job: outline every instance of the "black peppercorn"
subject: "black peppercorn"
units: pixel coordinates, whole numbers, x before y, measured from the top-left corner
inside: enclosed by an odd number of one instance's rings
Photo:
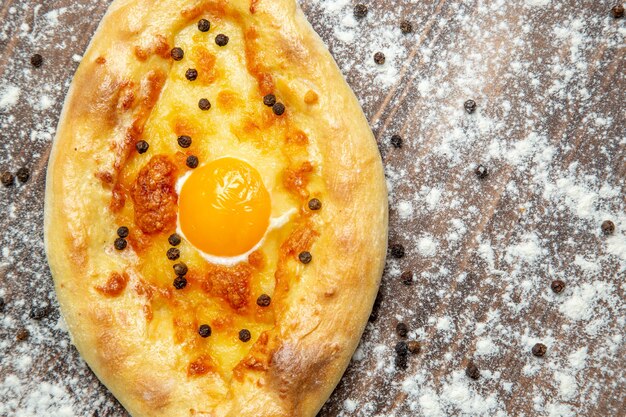
[[[184,56],[184,52],[182,48],[178,47],[176,47],[171,50],[170,54],[173,60],[178,61],[182,60]]]
[[[396,344],[394,349],[397,356],[407,356],[408,354],[408,346],[406,342],[402,341],[401,341]]]
[[[0,180],[4,186],[8,187],[14,184],[14,176],[10,172],[6,171],[0,175]]]
[[[396,368],[400,369],[401,370],[406,370],[408,367],[408,360],[406,355],[402,356],[396,356],[394,361],[395,363]]]
[[[312,198],[308,203],[308,206],[310,210],[315,211],[320,210],[322,206],[322,204],[320,200],[316,198]]]
[[[196,69],[194,69],[191,68],[186,71],[185,76],[189,81],[193,81],[197,79],[198,73]]]
[[[186,165],[190,168],[194,169],[198,167],[199,163],[199,161],[197,157],[193,155],[191,155],[187,157],[186,161]]]
[[[174,279],[173,284],[173,286],[177,289],[179,290],[185,288],[187,285],[187,279],[183,276],[178,276]]]
[[[418,354],[421,350],[421,344],[417,341],[410,341],[407,343],[408,351],[413,354]]]
[[[399,135],[396,134],[391,136],[391,140],[390,141],[392,145],[395,148],[401,148],[403,143],[402,137]]]
[[[269,107],[275,106],[273,105],[276,104],[276,99],[275,95],[272,94],[268,94],[263,97],[263,104]]]
[[[270,296],[266,294],[263,294],[258,297],[256,302],[258,306],[263,307],[267,307],[269,306],[271,302],[271,298]]]
[[[204,32],[206,32],[210,30],[210,22],[206,19],[200,19],[198,23],[198,27],[199,31]]]
[[[125,238],[129,236],[129,228],[125,226],[122,226],[117,229],[117,235],[121,238]]]
[[[181,276],[182,276],[186,275],[188,271],[188,267],[183,263],[182,262],[180,263],[174,264],[173,267],[174,270],[176,275]]]
[[[2,298],[0,298],[0,313],[4,312],[4,311],[6,304],[5,300]]]
[[[561,280],[553,280],[551,284],[551,288],[554,293],[560,293],[564,290],[565,286],[565,282]]]
[[[120,250],[120,251],[126,248],[127,246],[127,241],[123,238],[117,238],[114,242],[114,246],[116,250]]]
[[[613,234],[615,230],[615,225],[611,220],[607,220],[602,223],[601,228],[603,234],[608,236]]]
[[[402,273],[400,278],[403,284],[409,286],[413,284],[413,275],[412,271],[406,271]]]
[[[283,103],[277,102],[272,107],[273,113],[279,116],[283,115],[285,111],[285,107]]]
[[[487,177],[489,173],[486,167],[482,165],[478,165],[475,169],[475,174],[478,178],[483,179]]]
[[[42,55],[38,54],[33,54],[30,60],[31,64],[31,65],[37,68],[42,66],[43,62],[43,58]]]
[[[149,145],[146,141],[142,140],[140,140],[140,141],[136,143],[136,149],[139,154],[142,154],[148,151]]]
[[[407,336],[409,329],[407,325],[405,323],[401,322],[397,324],[396,329],[398,336],[403,337],[403,338]]]
[[[206,111],[210,109],[211,108],[211,104],[208,99],[204,98],[202,98],[201,100],[200,98],[198,105],[201,110]]]
[[[300,253],[298,257],[301,263],[306,264],[310,263],[312,259],[312,257],[311,253],[307,251],[304,251]]]
[[[464,103],[464,107],[467,113],[470,114],[474,113],[477,107],[477,105],[475,101],[471,99],[469,99]]]
[[[400,28],[403,34],[409,34],[413,32],[413,28],[412,24],[408,21],[405,20],[400,23]]]
[[[36,320],[40,320],[48,316],[50,312],[50,308],[49,306],[45,306],[41,307],[33,306],[31,309],[29,316],[33,319]]]
[[[229,40],[229,37],[223,34],[218,34],[215,39],[216,44],[221,47],[222,47],[228,44]]]
[[[28,169],[28,168],[23,167],[23,168],[18,169],[17,173],[16,171],[16,176],[18,180],[22,183],[23,183],[27,182],[30,177],[30,173]]]
[[[246,329],[242,329],[239,333],[239,339],[243,342],[247,342],[251,339],[251,335],[250,331]]]
[[[187,148],[191,146],[192,142],[192,138],[188,136],[184,135],[180,136],[179,136],[177,140],[179,146],[183,148]]]
[[[536,343],[532,348],[532,354],[537,357],[542,357],[546,354],[547,350],[547,346],[541,343]]]
[[[479,379],[480,375],[480,371],[476,365],[472,362],[470,362],[467,366],[465,372],[468,377],[475,380]]]
[[[358,18],[359,19],[363,18],[367,15],[368,11],[368,7],[363,4],[356,4],[353,10],[354,17]]]
[[[212,335],[212,331],[211,327],[207,324],[204,324],[199,327],[198,332],[201,337],[206,338]]]
[[[376,54],[375,52],[374,59],[375,63],[379,65],[383,65],[384,64],[386,60],[385,55],[381,52],[377,52]]]
[[[176,260],[180,257],[180,253],[179,249],[175,248],[169,248],[166,254],[168,259],[171,260]]]
[[[620,4],[615,6],[611,9],[612,15],[615,18],[622,18],[624,15],[625,9],[623,5]]]
[[[174,233],[168,237],[168,241],[171,246],[177,246],[181,243],[182,239],[181,238],[178,234]]]
[[[404,248],[401,244],[394,244],[390,246],[390,252],[391,256],[398,259],[404,257],[405,253],[405,249]]]

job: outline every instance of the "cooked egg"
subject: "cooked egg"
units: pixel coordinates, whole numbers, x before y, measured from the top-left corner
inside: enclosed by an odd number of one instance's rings
[[[231,265],[246,260],[249,254],[260,247],[268,232],[285,224],[296,209],[291,210],[276,218],[271,218],[272,207],[270,195],[258,171],[248,163],[240,159],[232,157],[221,157],[191,171],[180,179],[177,185],[177,190],[179,195],[178,232],[210,262]]]

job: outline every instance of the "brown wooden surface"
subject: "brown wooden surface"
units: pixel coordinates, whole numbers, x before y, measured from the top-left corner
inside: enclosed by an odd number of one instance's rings
[[[626,416],[626,213],[625,20],[610,17],[611,2],[538,0],[447,2],[443,0],[367,2],[370,14],[360,22],[350,22],[352,4],[339,1],[301,0],[302,8],[333,54],[361,102],[379,143],[390,184],[390,242],[404,244],[406,257],[390,260],[382,284],[377,317],[368,327],[358,354],[320,416],[436,416],[432,400],[441,408],[439,415],[529,415]],[[2,1],[0,5],[0,102],[9,84],[22,90],[16,104],[0,107],[0,171],[30,167],[31,180],[8,188],[0,186],[1,231],[0,294],[6,304],[0,320],[0,415],[83,416],[126,416],[124,411],[81,361],[61,323],[43,248],[42,224],[46,162],[62,102],[77,63],[109,2],[92,0]],[[422,341],[422,353],[410,357],[407,371],[394,369],[395,326],[400,320],[409,325],[411,338]],[[473,382],[463,374],[468,361],[473,359],[483,375]],[[534,359],[529,350],[536,340],[548,345],[547,357]],[[611,218],[617,226],[613,237],[602,236],[600,223]],[[379,49],[389,56],[386,66],[378,69],[371,56]],[[550,291],[550,282],[558,277],[568,284],[559,296]],[[404,286],[398,276],[409,269],[416,273],[413,286]],[[489,177],[479,180],[472,171],[478,162],[489,168]],[[44,66],[33,69],[28,61],[35,51],[44,55]],[[401,19],[411,20],[415,32],[404,36],[398,28]],[[463,102],[470,97],[478,102],[476,114],[464,113]],[[389,145],[391,134],[401,134],[405,142],[400,150]],[[399,73],[386,82],[381,76],[392,67]],[[43,319],[32,318],[34,309],[47,307]],[[31,332],[27,341],[15,339],[22,328]],[[428,241],[437,241],[435,252],[428,250]],[[354,34],[352,41],[341,30]]]

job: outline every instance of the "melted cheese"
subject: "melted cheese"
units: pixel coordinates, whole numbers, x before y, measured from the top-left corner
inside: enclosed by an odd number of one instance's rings
[[[185,54],[182,60],[173,62],[159,97],[144,126],[141,138],[149,143],[149,152],[140,155],[133,150],[120,173],[120,188],[130,191],[140,170],[155,155],[168,155],[179,170],[179,178],[189,170],[184,162],[188,154],[197,156],[201,164],[227,156],[245,160],[258,171],[271,196],[271,217],[276,218],[295,209],[299,212],[290,224],[270,231],[256,255],[263,258],[262,268],[245,265],[250,274],[248,281],[234,274],[233,282],[220,282],[212,277],[216,270],[185,240],[178,248],[182,256],[176,261],[167,260],[166,253],[170,246],[166,239],[174,230],[147,236],[132,226],[129,241],[138,258],[135,263],[136,280],[125,296],[142,298],[146,321],[146,337],[153,343],[176,353],[171,362],[175,368],[193,378],[218,375],[224,383],[232,378],[234,369],[244,359],[263,332],[272,328],[279,301],[274,298],[270,307],[262,308],[256,305],[256,298],[263,293],[275,296],[276,276],[282,244],[308,214],[305,208],[309,190],[322,188],[314,173],[321,168],[309,136],[315,131],[297,126],[293,112],[316,102],[316,95],[309,87],[296,81],[279,80],[274,93],[287,107],[286,114],[276,116],[270,107],[263,105],[263,96],[271,83],[268,77],[248,71],[254,58],[249,39],[254,33],[244,33],[241,27],[229,19],[205,15],[211,22],[210,32],[200,32],[194,22],[176,35],[174,46],[182,48]],[[189,267],[187,288],[175,290],[172,284],[175,277],[172,264],[183,261]],[[135,212],[132,202],[128,201],[116,216],[119,224],[132,225]],[[192,145],[184,150],[178,145],[177,138],[180,134],[192,137]],[[200,324],[210,324],[212,331],[211,337],[203,338],[197,334]],[[252,338],[247,344],[238,339],[240,329],[250,330]],[[229,36],[229,43],[221,48],[215,41],[217,33]],[[197,102],[204,97],[212,103],[209,111],[202,111]],[[196,81],[186,80],[185,73],[190,68],[199,71]],[[227,281],[236,267],[221,270]]]

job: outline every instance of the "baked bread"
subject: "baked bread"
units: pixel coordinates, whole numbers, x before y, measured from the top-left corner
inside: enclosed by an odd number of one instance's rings
[[[387,194],[381,161],[366,119],[330,55],[293,0],[114,0],[78,69],[66,100],[49,163],[45,219],[46,247],[60,305],[76,347],[95,373],[134,417],[222,416],[314,416],[337,384],[358,343],[375,299],[385,259],[387,236]]]

